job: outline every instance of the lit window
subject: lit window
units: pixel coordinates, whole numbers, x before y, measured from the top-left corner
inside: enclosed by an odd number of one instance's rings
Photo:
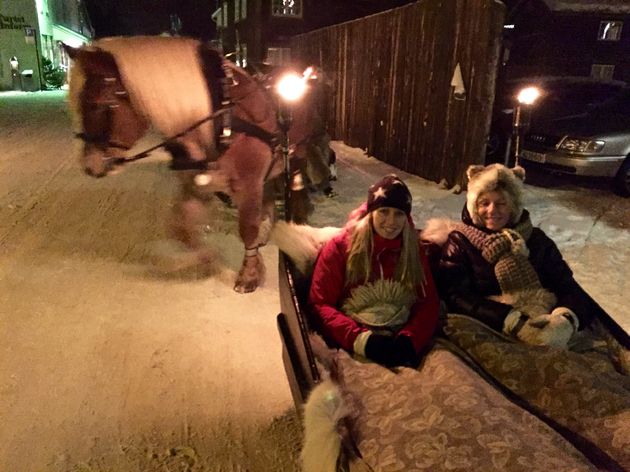
[[[235,11],[234,16],[235,22],[238,22],[247,18],[247,0],[235,0],[234,7],[235,5]]]
[[[247,67],[247,46],[245,43],[241,43],[240,48],[240,52],[239,56],[237,60],[237,65],[238,65],[244,68]]]
[[[266,62],[272,65],[276,66],[280,66],[284,64],[289,63],[291,59],[290,48],[269,47],[267,50],[267,55]]]
[[[225,26],[222,21],[223,21],[223,12],[222,8],[218,8],[212,15],[212,19],[216,24],[219,29],[223,28]]]
[[[615,67],[614,65],[602,64],[593,64],[591,68],[591,77],[593,78],[607,80],[612,80],[613,78]]]
[[[275,16],[302,17],[302,0],[272,0],[272,15]]]
[[[623,25],[623,21],[601,21],[598,36],[598,40],[605,41],[620,41],[621,35]]]

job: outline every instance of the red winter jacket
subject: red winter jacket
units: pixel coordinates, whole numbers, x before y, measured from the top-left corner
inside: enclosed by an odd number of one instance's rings
[[[352,353],[355,339],[359,334],[367,329],[339,310],[344,301],[350,296],[350,292],[356,285],[345,287],[345,274],[349,243],[349,235],[347,229],[326,244],[321,251],[315,266],[309,296],[309,300],[313,313],[319,319],[321,332],[327,340]],[[434,332],[438,322],[439,300],[428,262],[422,249],[420,255],[426,279],[425,297],[418,286],[418,299],[411,308],[408,321],[398,334],[410,337],[417,353],[427,344]],[[374,233],[374,246],[372,262],[372,274],[370,281],[376,280],[383,273],[384,278],[389,279],[393,277],[400,253],[401,239],[387,240]]]

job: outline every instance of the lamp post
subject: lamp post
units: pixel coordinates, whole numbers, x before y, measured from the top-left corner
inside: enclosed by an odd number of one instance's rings
[[[290,221],[292,217],[290,193],[293,180],[291,173],[289,161],[290,147],[288,132],[292,123],[292,105],[303,97],[307,87],[307,82],[313,72],[311,68],[307,68],[301,76],[294,72],[290,72],[282,76],[278,82],[275,89],[277,94],[280,97],[278,111],[278,122],[282,133],[281,150],[283,159],[284,189],[284,198],[283,211],[285,220]]]
[[[514,145],[514,157],[515,165],[519,165],[521,156],[522,144],[525,129],[529,126],[531,111],[531,107],[540,96],[540,90],[535,87],[526,87],[519,92],[517,96],[517,103],[514,111],[512,132]]]

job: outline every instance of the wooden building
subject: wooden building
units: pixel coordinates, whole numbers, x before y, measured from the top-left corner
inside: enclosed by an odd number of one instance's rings
[[[505,0],[509,10],[504,31],[505,49],[503,57],[505,79],[532,76],[588,76],[601,79],[630,81],[630,0]]]
[[[281,64],[290,61],[290,50],[289,43],[292,36],[326,26],[340,23],[372,14],[410,3],[415,0],[233,0],[219,0],[213,18],[217,26],[220,46],[226,54],[235,53],[238,64],[267,62],[273,64]]]
[[[92,34],[82,2],[78,0],[12,0],[8,2],[0,2],[0,90],[21,90],[30,91],[39,90],[42,86],[41,57],[46,57],[56,66],[67,67],[69,62],[65,52],[61,47],[61,41],[76,47],[86,43]]]
[[[292,45],[294,53],[304,62],[312,62],[323,67],[326,78],[332,81],[335,93],[328,117],[333,137],[353,146],[365,149],[367,153],[403,170],[437,182],[444,180],[448,186],[457,184],[463,187],[465,170],[471,164],[483,164],[492,111],[505,8],[502,3],[494,0],[422,0],[415,3],[361,19],[313,31],[293,38]]]

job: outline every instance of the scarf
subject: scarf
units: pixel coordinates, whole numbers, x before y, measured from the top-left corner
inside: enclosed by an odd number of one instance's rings
[[[499,232],[489,234],[473,226],[462,223],[457,223],[454,229],[462,233],[481,253],[483,258],[494,267],[494,272],[502,292],[507,294],[529,290],[538,290],[543,288],[536,272],[528,259],[529,253],[526,243],[532,233],[533,228],[529,215],[525,215],[513,229],[504,229]]]

